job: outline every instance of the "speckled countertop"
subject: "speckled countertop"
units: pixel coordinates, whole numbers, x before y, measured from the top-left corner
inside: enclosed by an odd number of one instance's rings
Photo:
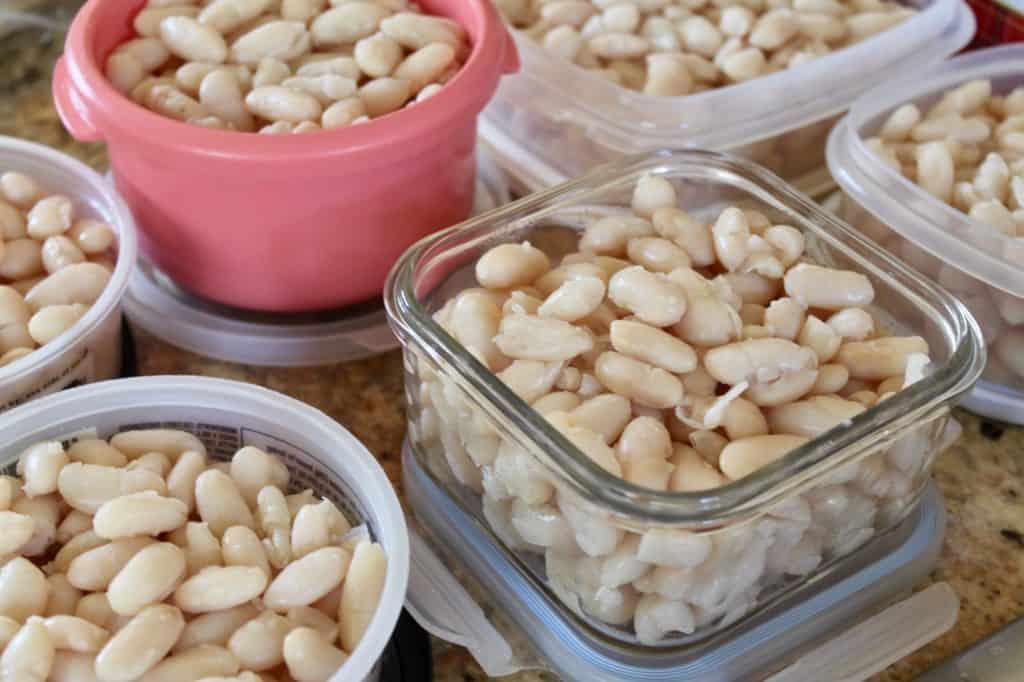
[[[1000,426],[959,411],[958,416],[965,429],[961,441],[939,458],[934,475],[946,501],[948,516],[947,536],[940,560],[929,581],[948,581],[962,600],[959,620],[952,631],[875,677],[874,682],[909,681],[934,664],[962,650],[1024,612],[1024,429]],[[351,430],[377,457],[396,486],[400,479],[400,447],[404,429],[401,357],[395,352],[367,360],[324,368],[296,369],[251,368],[207,359],[171,347],[136,330],[139,374],[198,374],[248,381],[278,390],[320,408]],[[102,170],[107,160],[102,146],[76,143],[62,128],[51,104],[49,76],[64,39],[59,26],[68,21],[77,4],[74,0],[45,2],[19,1],[55,26],[38,26],[9,32],[2,13],[13,3],[0,3],[0,133],[38,141],[67,152]],[[435,642],[434,671],[437,682],[487,679],[464,650]],[[544,673],[525,673],[508,679],[518,682],[554,679]]]

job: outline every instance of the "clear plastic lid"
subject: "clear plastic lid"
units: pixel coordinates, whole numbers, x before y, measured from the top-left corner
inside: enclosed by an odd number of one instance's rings
[[[1015,296],[1024,298],[1024,239],[1011,237],[972,219],[959,210],[936,199],[916,184],[882,162],[863,142],[883,123],[890,112],[900,105],[911,102],[927,107],[948,90],[972,79],[990,79],[995,92],[1005,92],[1024,83],[1024,45],[1009,45],[972,52],[905,79],[886,82],[860,99],[834,129],[829,139],[827,153],[830,171],[843,190],[883,223],[923,250],[979,280]]]
[[[410,581],[406,607],[427,631],[442,639],[468,648],[488,676],[500,676],[535,668],[548,668],[565,679],[596,681],[661,680],[677,682],[720,682],[769,678],[780,682],[826,680],[833,682],[860,682],[947,631],[955,623],[959,601],[947,584],[940,583],[904,601],[877,612],[921,582],[936,564],[946,524],[942,499],[933,485],[926,487],[920,507],[889,537],[889,542],[853,566],[826,575],[754,621],[727,630],[701,646],[656,652],[618,645],[577,621],[571,620],[515,566],[515,561],[432,480],[406,449],[403,459],[405,498],[412,512]],[[460,573],[471,582],[474,597],[431,546],[449,548],[458,559]],[[501,619],[487,614],[492,610],[502,613]]]
[[[302,314],[276,314],[247,311],[211,302],[185,291],[141,257],[135,273],[130,282],[124,304],[129,319],[147,332],[171,345],[222,361],[249,365],[289,367],[324,365],[352,361],[392,350],[400,345],[388,326],[382,301],[376,300],[341,310]],[[487,154],[478,150],[477,192],[473,214],[480,214],[509,202],[510,196],[505,175]]]

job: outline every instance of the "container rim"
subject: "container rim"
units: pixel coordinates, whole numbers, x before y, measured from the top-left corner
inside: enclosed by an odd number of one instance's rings
[[[630,156],[601,167],[579,179],[533,195],[424,239],[406,251],[393,268],[384,289],[389,322],[404,346],[427,356],[442,368],[494,418],[509,421],[520,444],[552,464],[556,475],[579,495],[622,516],[657,523],[711,527],[755,514],[871,447],[892,442],[912,426],[941,416],[952,402],[968,391],[980,375],[986,359],[980,329],[965,307],[949,293],[920,276],[770,172],[746,160],[714,151],[664,151]],[[475,230],[474,241],[484,241],[496,232],[513,232],[539,214],[573,206],[598,193],[630,184],[646,173],[668,173],[735,186],[787,213],[787,217],[834,246],[841,240],[844,254],[876,278],[905,291],[908,302],[940,319],[953,350],[949,360],[924,379],[853,418],[850,423],[821,435],[751,475],[709,492],[663,492],[642,488],[611,475],[575,447],[434,321],[431,313],[420,304],[416,294],[416,276],[426,262]]]
[[[74,176],[88,183],[90,192],[108,213],[117,237],[117,255],[114,271],[99,297],[82,318],[52,341],[0,369],[0,385],[20,379],[39,369],[67,350],[81,337],[90,333],[112,314],[123,299],[136,264],[138,245],[137,231],[132,214],[120,197],[101,175],[80,161],[44,145],[7,136],[0,136],[0,152],[12,152],[58,169],[68,176]],[[59,193],[61,188],[53,188],[54,192]]]
[[[584,123],[589,135],[600,134],[625,153],[662,148],[681,148],[680,136],[685,136],[685,147],[728,150],[807,125],[843,111],[876,82],[879,70],[891,75],[908,73],[946,58],[966,45],[974,35],[976,22],[972,11],[960,0],[920,0],[906,3],[925,5],[920,11],[899,24],[848,47],[842,48],[801,66],[699,93],[674,97],[652,96],[626,89],[546,51],[520,30],[512,30],[524,67],[522,76],[544,82],[550,74],[557,74],[557,88],[548,85],[544,92],[556,101],[550,114],[558,121],[567,118]],[[852,74],[843,65],[856,65]]]
[[[22,437],[45,431],[50,423],[61,417],[99,415],[146,404],[156,410],[163,406],[187,406],[200,410],[207,406],[243,412],[261,412],[289,425],[301,424],[310,434],[321,437],[326,452],[345,451],[347,465],[354,470],[348,478],[359,483],[379,503],[373,510],[380,515],[382,536],[387,532],[388,566],[381,600],[362,639],[342,669],[345,674],[332,676],[333,681],[366,679],[385,649],[403,607],[408,578],[410,557],[408,531],[398,498],[381,466],[365,446],[346,429],[318,409],[292,398],[263,387],[236,381],[198,376],[152,376],[106,381],[62,391],[22,405],[0,415],[0,430],[12,443],[19,428],[24,431]]]
[[[383,144],[402,146],[420,139],[434,140],[436,131],[466,110],[482,109],[495,89],[502,74],[517,71],[519,63],[515,47],[494,7],[486,0],[467,0],[464,4],[473,17],[473,28],[464,26],[473,36],[470,55],[454,77],[438,95],[419,103],[411,110],[402,109],[359,126],[317,131],[317,135],[265,135],[210,129],[177,121],[146,109],[115,89],[107,79],[94,54],[94,37],[100,7],[105,4],[124,4],[120,13],[145,3],[118,0],[88,0],[75,17],[67,33],[65,52],[56,69],[55,88],[61,83],[74,91],[71,102],[85,109],[74,114],[89,121],[97,138],[106,138],[105,126],[113,126],[148,139],[167,139],[168,143],[209,157],[267,161],[332,157],[340,155],[375,153]]]
[[[1024,86],[1024,45],[1012,44],[967,53],[912,77],[885,83],[860,99],[831,132],[827,145],[827,159],[830,171],[842,190],[851,196],[870,213],[908,240],[940,260],[984,282],[1018,297],[1024,297],[1024,244],[1020,248],[1022,261],[1015,263],[1003,256],[1014,239],[935,198],[915,183],[884,163],[865,143],[863,136],[867,129],[881,123],[882,116],[902,104],[936,95],[969,80],[1017,77]],[[984,248],[964,238],[970,235],[982,236],[989,248]]]

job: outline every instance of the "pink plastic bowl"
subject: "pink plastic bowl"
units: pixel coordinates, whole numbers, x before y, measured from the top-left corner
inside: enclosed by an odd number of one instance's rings
[[[472,42],[472,54],[458,74],[436,97],[363,125],[312,134],[276,136],[217,131],[181,123],[150,112],[116,91],[102,73],[106,56],[118,44],[133,35],[132,20],[144,0],[89,0],[76,15],[54,74],[53,95],[63,124],[80,141],[106,141],[116,186],[134,214],[139,227],[141,248],[147,258],[185,288],[223,304],[268,311],[297,311],[335,308],[380,296],[389,268],[404,249],[425,235],[468,218],[474,198],[476,118],[493,94],[501,75],[519,68],[514,43],[489,0],[419,0],[425,12],[449,17],[465,27]]]

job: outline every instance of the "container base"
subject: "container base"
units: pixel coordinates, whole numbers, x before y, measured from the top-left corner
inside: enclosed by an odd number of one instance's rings
[[[677,682],[721,682],[762,678],[792,663],[813,646],[845,630],[910,591],[926,577],[937,561],[944,533],[945,515],[941,497],[932,483],[928,485],[916,510],[875,549],[854,563],[849,562],[802,588],[750,621],[686,649],[643,648],[612,641],[584,625],[565,619],[564,610],[496,546],[487,532],[446,494],[418,463],[406,443],[403,453],[403,478],[406,501],[412,512],[412,562],[407,608],[426,630],[448,641],[467,647],[489,675],[503,675],[530,668],[545,668],[566,679],[597,681],[670,680]],[[458,561],[454,569],[464,583],[437,556]],[[482,604],[473,598],[467,588],[479,597]],[[443,554],[430,548],[444,547]]]
[[[1017,425],[1024,426],[1024,393],[1002,386],[983,381],[979,381],[959,406],[985,417]]]

